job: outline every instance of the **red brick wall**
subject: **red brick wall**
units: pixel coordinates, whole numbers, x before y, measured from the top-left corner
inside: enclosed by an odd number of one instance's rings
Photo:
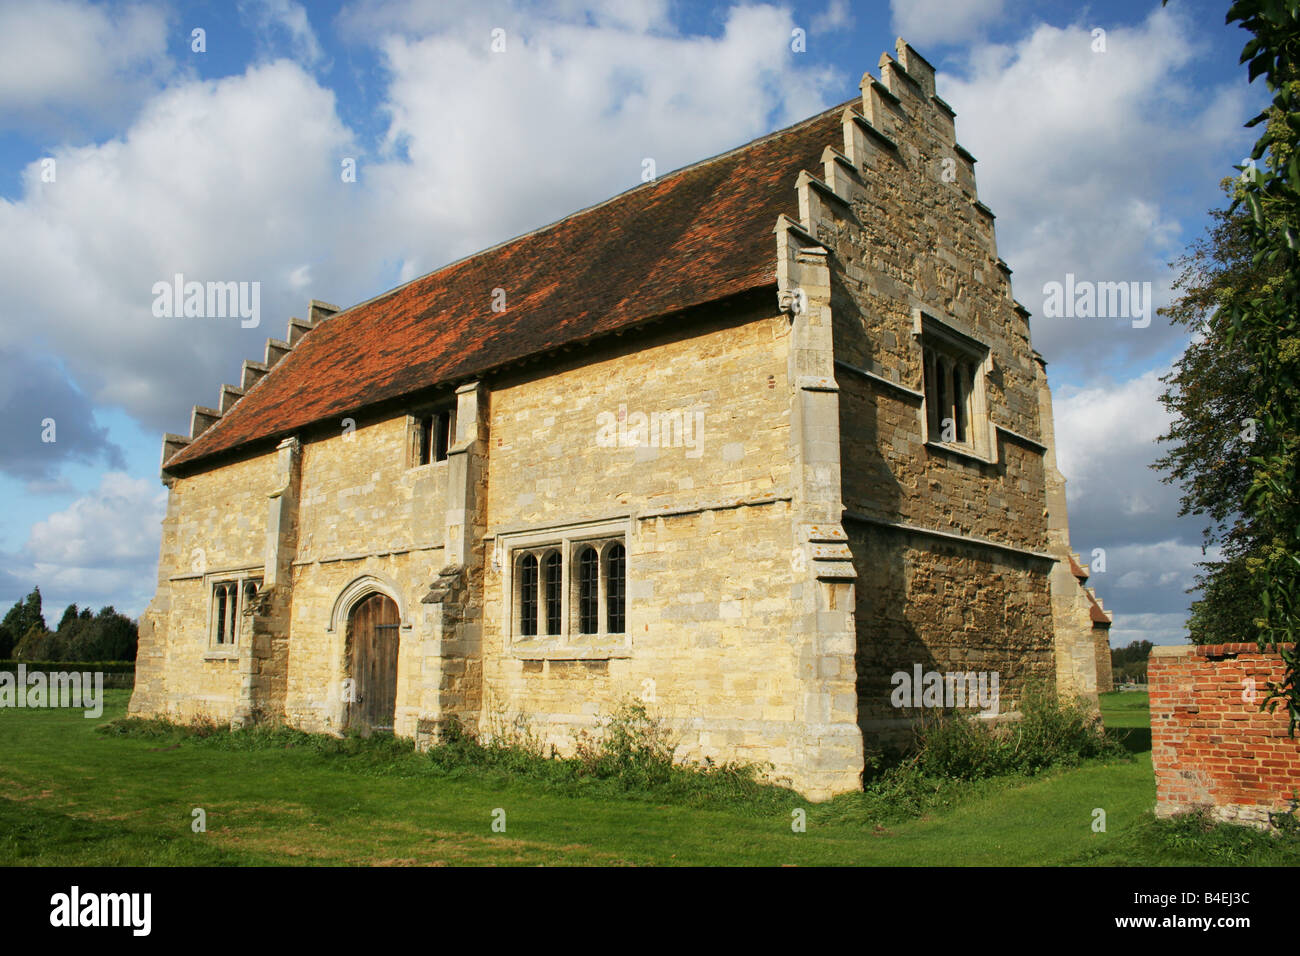
[[[1168,816],[1201,807],[1209,807],[1217,819],[1259,824],[1267,823],[1269,811],[1290,808],[1292,791],[1300,790],[1300,738],[1288,738],[1285,712],[1280,706],[1274,714],[1259,711],[1270,681],[1281,681],[1284,667],[1277,653],[1261,653],[1253,643],[1154,648],[1149,664],[1153,764],[1157,787],[1157,816]],[[1253,703],[1249,698],[1253,679]]]

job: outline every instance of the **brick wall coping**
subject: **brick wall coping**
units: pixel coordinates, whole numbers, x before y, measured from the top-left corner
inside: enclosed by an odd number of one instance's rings
[[[1151,657],[1171,657],[1194,656],[1219,659],[1246,654],[1275,654],[1282,648],[1293,649],[1295,644],[1285,644],[1281,645],[1269,644],[1265,645],[1262,651],[1256,643],[1222,643],[1224,644],[1158,646],[1152,647]]]

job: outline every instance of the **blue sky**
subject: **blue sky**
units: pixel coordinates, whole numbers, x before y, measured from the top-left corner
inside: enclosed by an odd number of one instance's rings
[[[164,492],[157,475],[161,431],[186,433],[192,404],[214,404],[218,389],[313,297],[348,306],[448,262],[637,185],[646,156],[662,173],[738,145],[855,95],[861,77],[901,34],[939,68],[939,93],[956,108],[959,141],[976,156],[980,197],[997,212],[997,238],[1055,390],[1059,462],[1068,480],[1073,545],[1086,559],[1103,547],[1107,568],[1091,581],[1117,618],[1112,641],[1180,642],[1203,522],[1176,516],[1178,493],[1148,468],[1166,424],[1157,382],[1187,342],[1158,315],[1146,329],[1127,321],[1045,317],[1043,285],[1065,279],[1151,282],[1156,305],[1169,301],[1173,261],[1222,202],[1218,184],[1249,151],[1252,135],[1241,127],[1265,99],[1236,64],[1246,34],[1224,25],[1224,1],[1072,3],[1007,0],[922,0],[851,4],[824,0],[763,4],[642,2],[298,3],[285,0],[191,3],[0,2],[0,607],[40,584],[52,621],[69,601],[139,614],[153,593]],[[263,323],[247,330],[235,322],[183,323],[151,316],[152,284],[175,274],[261,282]],[[347,159],[356,161],[356,183],[339,176]],[[805,31],[806,50],[791,50],[794,29]],[[493,30],[504,30],[505,51],[491,50]],[[55,441],[41,441],[46,419],[55,421]]]

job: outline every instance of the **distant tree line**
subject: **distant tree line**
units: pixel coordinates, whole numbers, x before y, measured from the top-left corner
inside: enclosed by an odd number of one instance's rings
[[[25,598],[14,604],[0,623],[0,660],[49,661],[134,661],[136,656],[138,635],[137,622],[117,612],[112,606],[105,606],[95,613],[88,607],[81,609],[74,603],[66,608],[55,630],[48,629],[42,610],[42,600],[39,588],[35,588]]]
[[[1110,653],[1114,680],[1119,683],[1145,682],[1149,658],[1153,643],[1147,640],[1133,642],[1122,648],[1112,648]]]

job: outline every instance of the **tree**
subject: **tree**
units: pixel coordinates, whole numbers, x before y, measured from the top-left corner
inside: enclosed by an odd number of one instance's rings
[[[66,647],[57,632],[51,632],[41,626],[33,625],[17,643],[13,651],[15,659],[25,661],[56,661],[65,659]]]
[[[1151,467],[1165,471],[1163,481],[1181,486],[1180,515],[1204,515],[1209,521],[1203,530],[1204,546],[1222,545],[1223,558],[1200,563],[1195,590],[1202,589],[1203,597],[1192,604],[1188,626],[1191,639],[1197,644],[1254,641],[1260,599],[1248,582],[1247,559],[1260,554],[1260,532],[1242,507],[1255,470],[1249,459],[1256,434],[1249,382],[1254,374],[1252,357],[1228,339],[1232,309],[1260,293],[1277,279],[1275,266],[1254,264],[1247,233],[1247,212],[1211,209],[1212,226],[1175,265],[1180,271],[1173,288],[1180,293],[1162,313],[1192,333],[1192,341],[1162,381],[1167,385],[1159,399],[1171,413],[1171,428],[1159,439],[1171,447]],[[1230,177],[1221,184],[1233,200],[1241,194],[1242,182]]]
[[[15,653],[17,644],[34,628],[44,633],[48,630],[42,612],[42,600],[38,586],[22,600],[15,603],[0,623],[0,650],[4,650],[0,658],[6,657],[11,653]]]
[[[1116,680],[1122,682],[1133,681],[1140,676],[1146,675],[1149,656],[1153,646],[1152,642],[1144,640],[1130,643],[1127,647],[1111,649],[1112,668]]]
[[[69,659],[88,661],[135,660],[138,637],[137,625],[134,621],[116,612],[112,606],[103,607],[92,620],[79,621],[79,626],[71,633],[67,648]],[[88,609],[82,613],[89,618]]]
[[[1224,344],[1240,351],[1252,368],[1247,394],[1258,420],[1258,434],[1249,461],[1253,471],[1241,505],[1259,542],[1258,553],[1245,559],[1250,583],[1259,595],[1261,614],[1256,618],[1258,644],[1278,646],[1285,668],[1283,681],[1271,684],[1265,706],[1271,710],[1280,704],[1286,707],[1292,736],[1300,722],[1300,650],[1294,646],[1300,634],[1300,444],[1300,155],[1296,148],[1300,135],[1300,0],[1237,0],[1228,11],[1227,23],[1237,22],[1252,34],[1241,54],[1251,81],[1263,76],[1273,102],[1247,125],[1264,125],[1252,152],[1252,161],[1265,160],[1261,169],[1242,183],[1242,195],[1229,211],[1250,213],[1245,228],[1254,268],[1273,270],[1273,280],[1255,296],[1231,304]]]
[[[74,603],[68,606],[61,617],[56,630],[61,632],[77,621],[78,617],[78,606]]]
[[[1174,410],[1181,415],[1170,434],[1183,443],[1165,460],[1185,487],[1184,510],[1211,515],[1207,536],[1223,531],[1226,560],[1205,565],[1211,578],[1206,592],[1223,598],[1221,626],[1252,632],[1260,650],[1271,644],[1277,647],[1285,667],[1283,681],[1271,684],[1263,706],[1271,711],[1281,704],[1287,709],[1292,737],[1300,719],[1300,543],[1300,251],[1300,0],[1234,0],[1225,19],[1251,33],[1241,55],[1251,82],[1262,76],[1273,99],[1247,126],[1264,126],[1233,190],[1233,202],[1218,223],[1228,230],[1214,248],[1224,253],[1211,273],[1221,280],[1201,306],[1214,308],[1203,328],[1206,336],[1178,375],[1200,362],[1221,375],[1201,394],[1193,375],[1172,378]],[[1239,415],[1249,448],[1241,460],[1226,461],[1223,428]],[[1212,614],[1203,610],[1199,624],[1213,625]],[[1235,395],[1223,389],[1226,381],[1239,383]]]

